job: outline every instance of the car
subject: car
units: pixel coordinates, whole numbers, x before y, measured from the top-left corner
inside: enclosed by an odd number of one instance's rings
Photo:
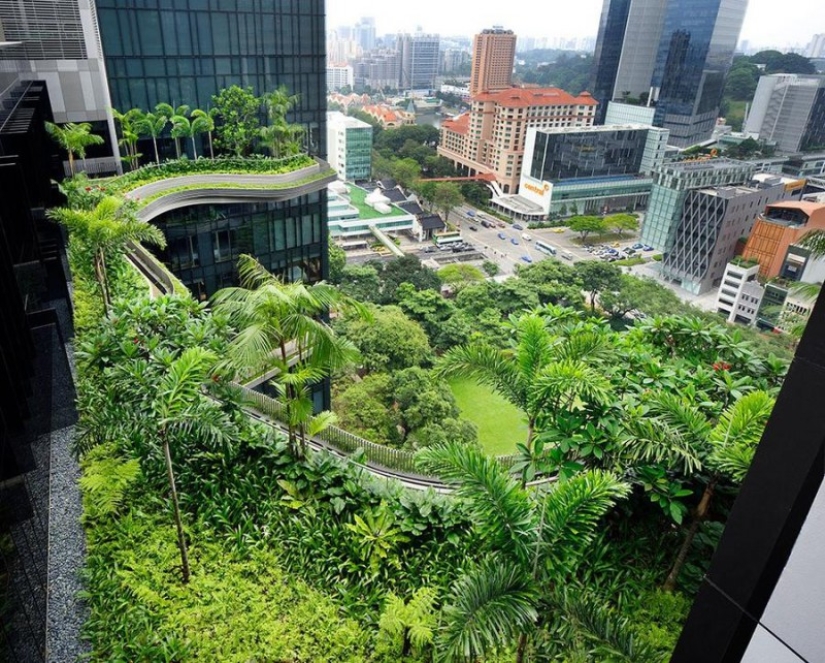
[[[530,235],[526,233],[523,233],[521,237],[522,237],[522,239],[528,242],[532,241],[532,239]]]
[[[643,251],[654,251],[654,247],[647,245],[645,245],[642,247]]]
[[[481,220],[480,222],[483,227],[487,228],[491,228],[496,227],[492,223],[486,220]]]
[[[431,253],[436,251],[437,250],[435,246],[429,246],[423,249],[424,254],[425,253]]]
[[[560,228],[555,228],[551,229],[551,232],[556,233],[563,233],[565,232],[565,228],[558,227]]]
[[[511,238],[511,240],[510,240],[512,244],[517,245],[519,244],[519,240],[516,238]]]
[[[563,258],[569,260],[573,260],[573,256],[574,257],[572,253],[568,251],[563,251],[561,255],[562,257]]]
[[[640,243],[634,243],[631,248],[635,250],[643,249],[644,245]]]
[[[636,252],[633,248],[627,247],[624,250],[623,248],[623,252],[628,255],[632,255],[636,253]]]
[[[505,229],[507,228],[507,224],[506,223],[502,221],[498,221],[498,223],[497,224],[499,228]]]
[[[503,232],[499,232],[498,235],[499,239],[504,240],[506,240],[506,236]]]
[[[469,229],[472,231],[478,231],[478,230],[477,226],[473,225],[469,225]]]
[[[467,210],[466,214],[467,214],[468,217],[472,217],[471,218],[476,216],[475,212],[472,210]]]
[[[513,223],[512,226],[513,229],[518,230],[523,230],[524,228],[521,224],[517,223]]]
[[[531,263],[533,262],[532,258],[526,255],[522,256],[521,255],[521,260],[527,263]]]

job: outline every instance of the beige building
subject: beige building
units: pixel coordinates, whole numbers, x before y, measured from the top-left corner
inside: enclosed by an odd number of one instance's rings
[[[455,118],[442,122],[438,153],[453,162],[456,167],[470,175],[486,173],[494,175],[503,193],[516,193],[521,173],[527,128],[589,127],[593,125],[597,103],[587,91],[575,96],[557,88],[511,88],[503,91],[483,93],[473,97],[470,111]]]
[[[492,92],[512,87],[512,75],[516,50],[517,36],[510,30],[505,30],[496,25],[491,29],[486,29],[474,36],[470,85],[470,95],[476,95],[483,92]]]

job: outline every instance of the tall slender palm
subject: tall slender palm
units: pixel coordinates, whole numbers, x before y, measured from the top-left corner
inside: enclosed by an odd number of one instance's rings
[[[140,137],[139,124],[143,116],[143,110],[134,108],[124,113],[112,109],[114,119],[119,123],[121,137],[117,143],[121,146],[125,146],[126,150],[126,155],[121,157],[133,170],[138,167],[140,155],[137,150],[138,141]]]
[[[674,589],[700,525],[707,518],[714,493],[720,481],[726,478],[737,484],[743,480],[774,405],[774,398],[765,391],[755,390],[740,397],[723,411],[716,422],[708,419],[692,403],[676,395],[664,394],[652,396],[648,408],[641,417],[632,418],[626,422],[628,433],[623,442],[625,450],[624,459],[642,465],[659,464],[688,478],[704,482],[704,489],[673,565],[663,586],[667,592]]]
[[[159,153],[157,139],[162,135],[165,128],[169,122],[169,118],[161,113],[157,113],[147,112],[140,118],[136,124],[142,134],[152,137],[155,156],[157,165],[159,162]]]
[[[100,136],[91,133],[91,123],[67,123],[61,126],[46,121],[46,128],[51,137],[68,153],[69,166],[71,175],[75,175],[74,164],[75,155],[84,160],[87,146],[103,144],[104,139]]]
[[[192,122],[197,133],[207,133],[210,154],[210,158],[214,159],[213,140],[213,132],[215,129],[214,117],[215,113],[213,108],[208,112],[201,109],[194,109],[191,114]]]
[[[149,242],[161,247],[165,246],[165,238],[159,229],[138,219],[124,207],[123,199],[112,196],[104,198],[93,210],[58,208],[49,210],[47,215],[67,227],[73,239],[77,239],[92,255],[92,264],[96,280],[100,288],[105,315],[111,307],[111,295],[109,286],[108,263],[125,249],[128,242]]]
[[[197,152],[195,142],[195,134],[192,123],[187,117],[180,115],[176,115],[171,118],[172,125],[171,134],[176,141],[180,138],[191,138],[193,149],[193,158],[197,159]],[[180,157],[180,152],[178,152],[178,157]]]
[[[188,582],[191,576],[186,538],[180,508],[171,451],[172,444],[182,436],[193,436],[203,439],[220,440],[226,437],[225,427],[219,409],[204,402],[201,393],[201,387],[207,380],[216,360],[215,356],[203,348],[196,346],[187,349],[169,364],[168,370],[158,384],[147,410],[146,425],[151,429],[147,432],[160,442],[165,460],[171,500],[181,558],[182,578],[184,583]]]
[[[549,333],[546,319],[537,313],[530,313],[514,321],[515,348],[502,350],[484,345],[468,345],[450,349],[442,358],[436,369],[441,376],[457,376],[474,378],[488,385],[526,414],[528,427],[526,447],[531,452],[540,417],[552,422],[557,414],[576,406],[583,401],[602,402],[609,397],[610,383],[591,361],[607,350],[606,335],[586,330],[559,337]]]
[[[278,157],[289,156],[300,151],[300,137],[305,133],[302,125],[287,122],[286,117],[289,112],[300,100],[300,95],[296,94],[290,95],[286,86],[281,85],[274,91],[263,96],[269,119],[269,125],[260,129],[260,137],[262,142],[270,151],[273,156]]]
[[[456,495],[463,500],[483,548],[481,562],[469,568],[450,590],[444,610],[446,624],[437,642],[442,661],[475,661],[497,650],[516,645],[516,662],[521,663],[527,654],[530,635],[536,629],[540,594],[560,589],[575,570],[596,533],[598,522],[612,505],[627,494],[629,488],[607,472],[594,470],[533,490],[522,488],[502,465],[476,448],[453,443],[443,447],[426,449],[419,453],[419,463],[454,486]]]
[[[301,403],[300,392],[308,382],[329,376],[335,371],[355,361],[359,355],[353,344],[337,335],[323,318],[331,307],[356,306],[336,288],[324,283],[308,285],[299,282],[286,283],[271,274],[251,256],[242,255],[239,260],[240,287],[225,288],[214,295],[213,302],[216,309],[225,312],[239,332],[229,346],[228,361],[237,371],[262,373],[275,370],[279,376],[287,413],[290,441],[296,451],[303,451],[299,448],[300,428],[293,419],[295,405]],[[306,371],[303,384],[286,377],[290,372],[297,373]]]
[[[181,105],[176,108],[165,102],[161,102],[155,106],[155,111],[167,118],[169,122],[174,122],[174,118],[177,116],[186,117],[189,113],[189,105]],[[181,153],[180,140],[180,136],[176,136],[172,133],[175,142],[176,154],[177,158],[180,158]]]

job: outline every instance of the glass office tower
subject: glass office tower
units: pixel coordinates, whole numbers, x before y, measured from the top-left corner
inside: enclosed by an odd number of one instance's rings
[[[212,105],[212,96],[231,85],[251,86],[257,96],[285,84],[291,93],[300,95],[300,101],[290,115],[291,120],[307,127],[308,147],[316,155],[325,155],[326,68],[325,57],[325,6],[322,0],[97,0],[97,11],[112,101],[115,108],[123,111],[135,107],[147,110],[162,102],[205,109]]]
[[[656,104],[654,124],[668,128],[671,133],[671,144],[681,147],[686,147],[710,138],[718,115],[726,75],[731,63],[744,18],[748,0],[668,0],[652,82]]]
[[[607,107],[607,102],[613,99],[613,91],[623,47],[625,33],[631,0],[604,0],[594,56],[594,68],[590,86],[593,96],[599,103],[595,120],[597,124],[603,124]]]

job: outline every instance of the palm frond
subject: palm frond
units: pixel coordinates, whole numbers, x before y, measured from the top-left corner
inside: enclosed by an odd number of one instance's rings
[[[443,446],[425,449],[418,453],[417,460],[422,467],[437,474],[444,480],[456,486],[456,493],[465,500],[470,513],[470,519],[482,532],[485,543],[493,549],[506,551],[523,563],[529,561],[537,530],[537,522],[527,494],[500,463],[477,448],[454,443]]]
[[[581,360],[561,360],[547,365],[539,374],[530,387],[529,396],[529,411],[534,411],[552,406],[562,406],[573,407],[577,400],[595,403],[604,403],[609,399],[612,388],[610,383],[601,371]]]
[[[216,358],[212,353],[201,347],[196,346],[188,348],[177,358],[173,361],[168,370],[158,385],[156,405],[160,422],[167,422],[179,415],[188,407],[192,406],[200,396],[200,389],[207,377],[210,368],[214,366]]]
[[[624,457],[635,462],[663,464],[674,469],[680,469],[684,474],[689,475],[702,469],[702,463],[690,441],[678,430],[656,417],[632,417],[624,423],[626,433],[620,440],[621,452]]]
[[[536,598],[530,580],[519,567],[502,560],[488,560],[462,577],[454,585],[444,611],[446,626],[438,639],[437,658],[442,661],[474,661],[496,651],[510,646],[520,634],[531,628],[537,617],[535,605]]]
[[[735,481],[740,482],[744,479],[775,403],[775,399],[765,391],[752,391],[743,396],[725,410],[710,435],[712,450],[708,462]]]
[[[550,556],[549,561],[552,566],[563,572],[571,570],[577,562],[578,558],[587,548],[595,536],[598,523],[608,510],[620,499],[629,494],[629,486],[621,482],[611,473],[600,470],[591,470],[555,484],[543,499],[547,502],[543,505],[544,515],[543,541]]]
[[[812,256],[817,258],[825,256],[825,231],[821,230],[812,230],[804,235],[799,244],[805,248],[811,251]]]

